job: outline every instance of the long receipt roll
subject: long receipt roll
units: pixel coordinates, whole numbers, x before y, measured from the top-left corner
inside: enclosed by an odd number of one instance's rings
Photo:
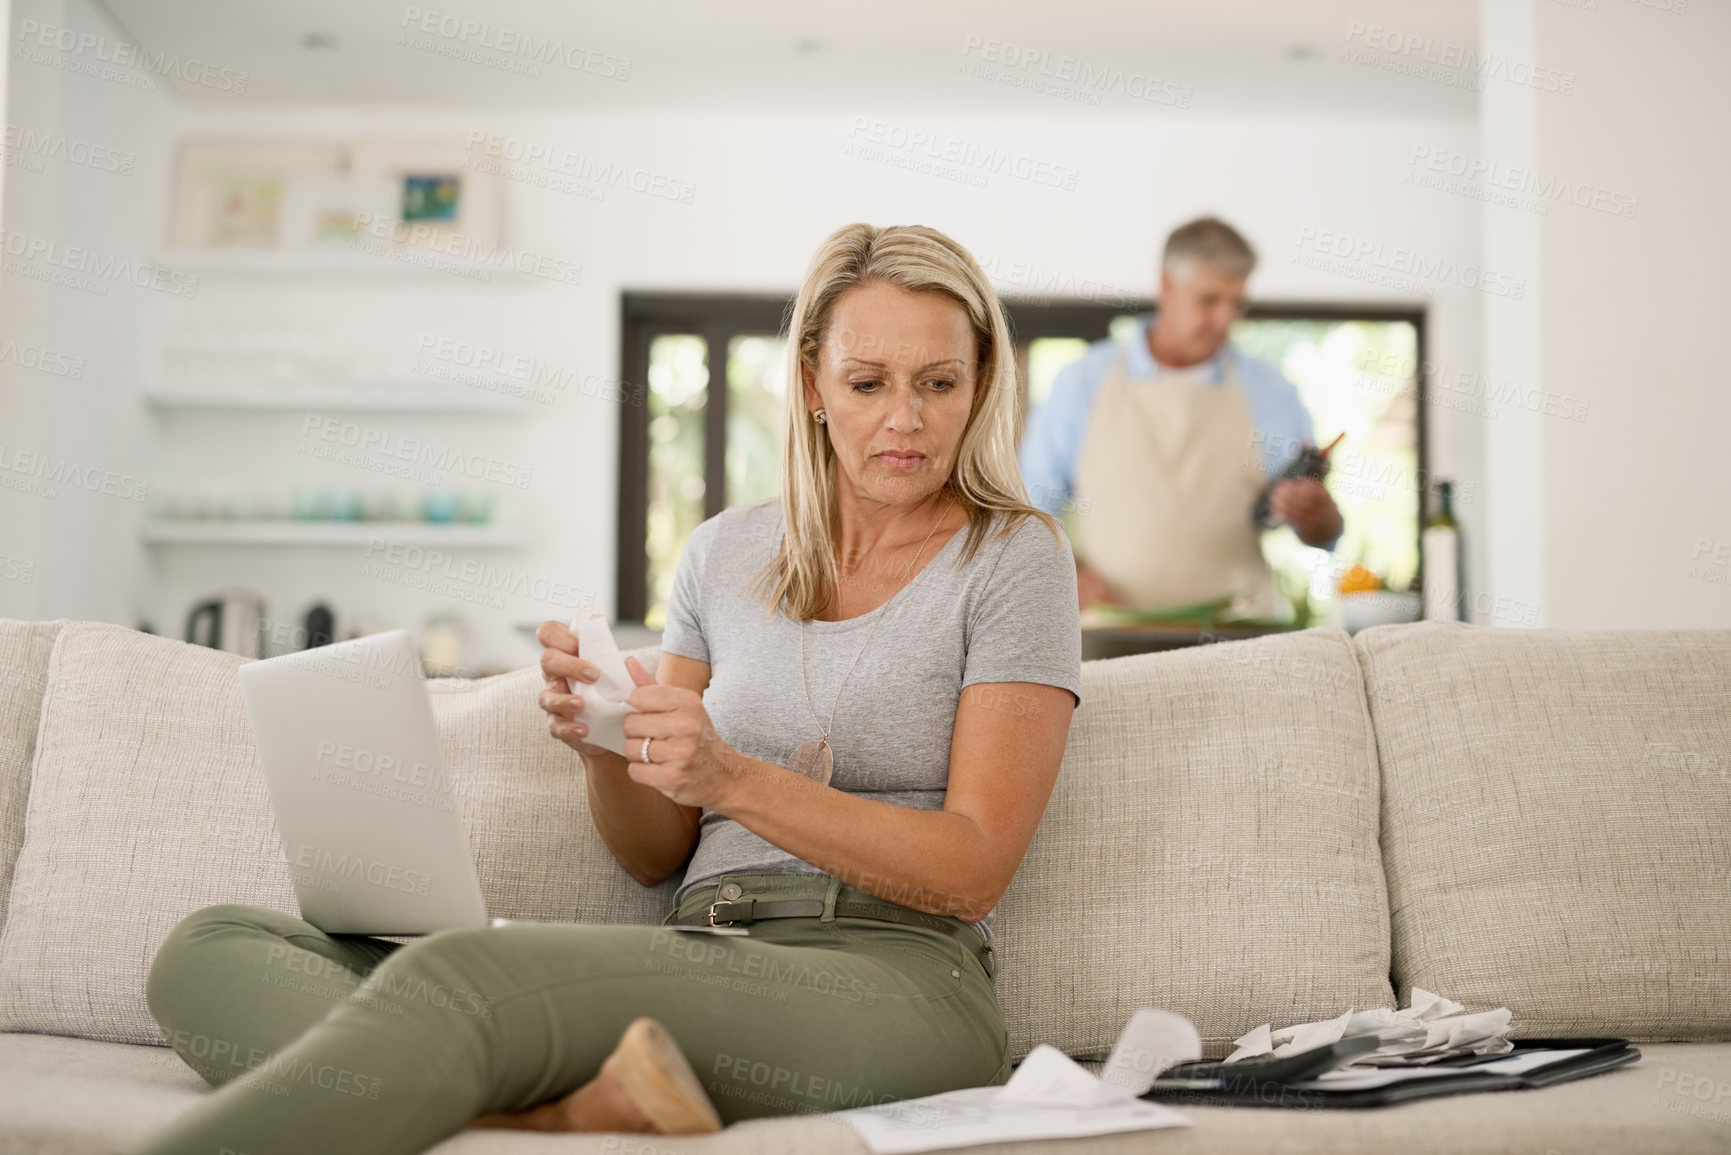
[[[584,707],[578,716],[590,729],[584,741],[630,758],[625,748],[626,740],[622,726],[624,715],[638,711],[626,701],[636,687],[605,618],[598,614],[585,618],[574,618],[569,627],[578,637],[579,657],[596,665],[601,675],[595,683],[574,682],[572,689],[583,697]]]

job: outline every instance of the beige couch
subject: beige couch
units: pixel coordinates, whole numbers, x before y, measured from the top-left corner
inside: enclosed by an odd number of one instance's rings
[[[1450,1098],[1371,1111],[1188,1109],[1192,1128],[1058,1145],[1079,1151],[1727,1152],[1731,1141],[1731,631],[1580,633],[1428,625],[1329,630],[1088,664],[1060,782],[1041,829],[999,914],[1000,992],[1017,1056],[1045,1041],[1079,1057],[1100,1057],[1137,1006],[1164,1007],[1190,1016],[1216,1056],[1242,1031],[1388,1004],[1416,984],[1478,1008],[1510,1006],[1518,1035],[1621,1035],[1643,1040],[1643,1061],[1608,1075],[1541,1091]],[[250,902],[296,911],[235,679],[242,659],[101,623],[0,621],[0,1151],[113,1153],[168,1121],[206,1092],[202,1080],[165,1046],[144,1005],[143,980],[155,949],[178,917],[210,902]],[[523,918],[651,922],[666,912],[674,884],[645,891],[613,863],[588,825],[578,757],[546,734],[532,667],[480,681],[434,680],[430,689],[492,913]],[[816,1115],[735,1125],[719,1136],[686,1140],[464,1132],[436,1148],[451,1155],[538,1151],[863,1152],[851,1129]]]

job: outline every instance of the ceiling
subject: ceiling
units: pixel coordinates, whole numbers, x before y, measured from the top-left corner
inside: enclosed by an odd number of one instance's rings
[[[422,0],[100,0],[124,36],[152,54],[164,52],[248,73],[244,93],[175,78],[168,87],[186,102],[221,106],[312,103],[589,108],[747,107],[857,109],[932,107],[1025,115],[1171,115],[1189,112],[1278,112],[1473,117],[1478,99],[1472,91],[1341,57],[1349,45],[1364,48],[1363,28],[1372,25],[1468,47],[1477,43],[1479,0],[877,0],[868,5],[805,0]],[[1044,53],[1049,73],[1085,66],[1099,80],[1061,95],[1027,90],[1040,71],[985,59],[1009,45]],[[526,57],[504,45],[527,40],[558,45],[578,66]],[[306,48],[309,35],[326,46]]]

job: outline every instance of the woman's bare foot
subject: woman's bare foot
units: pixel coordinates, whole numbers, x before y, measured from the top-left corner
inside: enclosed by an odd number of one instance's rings
[[[563,1098],[520,1112],[484,1114],[471,1122],[469,1127],[574,1132],[614,1131],[689,1134],[719,1131],[722,1125],[700,1082],[666,1029],[652,1019],[639,1018],[630,1025],[595,1079]]]
[[[495,1113],[478,1117],[467,1126],[474,1128],[492,1128],[563,1132],[613,1131],[620,1132],[650,1132],[654,1129],[648,1117],[637,1107],[611,1067],[611,1057],[595,1079],[560,1099],[550,1101],[524,1111]]]

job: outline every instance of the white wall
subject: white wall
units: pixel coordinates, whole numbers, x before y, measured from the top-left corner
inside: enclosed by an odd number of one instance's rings
[[[1156,253],[1167,229],[1199,211],[1217,211],[1245,230],[1264,257],[1251,289],[1264,299],[1422,302],[1430,308],[1431,359],[1450,367],[1478,365],[1481,294],[1445,279],[1410,290],[1375,284],[1387,253],[1404,248],[1470,264],[1480,249],[1477,202],[1409,183],[1415,148],[1475,149],[1476,127],[1460,120],[1248,117],[1208,120],[1175,110],[1164,119],[1054,118],[698,110],[600,115],[333,108],[259,113],[152,105],[109,109],[115,132],[137,114],[141,174],[116,195],[148,201],[114,225],[146,252],[157,249],[165,219],[170,136],[343,137],[354,135],[456,136],[489,131],[626,164],[696,185],[689,206],[613,187],[599,200],[508,182],[509,241],[518,248],[583,263],[582,283],[476,287],[452,280],[357,278],[350,283],[206,277],[192,302],[152,293],[116,322],[126,363],[84,385],[85,407],[52,418],[57,437],[111,429],[156,486],[206,474],[287,476],[306,469],[297,422],[257,417],[147,417],[134,401],[150,363],[138,326],[338,329],[399,354],[429,334],[485,343],[608,377],[618,374],[618,295],[622,289],[793,290],[817,241],[845,221],[921,222],[949,231],[983,258],[1005,292],[1032,292],[1053,281],[1096,282],[1130,294],[1151,292]],[[598,593],[601,609],[612,608],[617,412],[609,401],[567,396],[521,423],[361,416],[395,434],[461,439],[533,471],[532,486],[498,496],[519,499],[536,543],[518,555],[477,554],[529,577]],[[175,549],[153,550],[155,585],[124,567],[92,566],[87,588],[39,582],[32,604],[0,586],[0,615],[127,618],[130,609],[177,635],[190,601],[232,581],[259,588],[275,616],[297,620],[314,593],[390,625],[418,626],[425,610],[450,604],[437,594],[360,576],[360,553]],[[1072,191],[998,172],[981,188],[876,159],[922,160],[923,152],[886,147],[868,159],[848,152],[869,141],[876,118],[890,137],[924,131],[938,153],[949,147],[1003,148],[1077,173]],[[1484,515],[1480,418],[1440,406],[1431,412],[1432,465],[1481,493],[1461,510],[1469,533],[1476,533]],[[464,605],[475,641],[470,663],[521,664],[539,651],[511,635],[509,624],[570,614],[549,599],[514,597],[501,609]],[[41,550],[83,561],[133,551],[128,530],[88,518],[66,530],[20,531]],[[1341,272],[1299,264],[1335,234],[1360,247]],[[69,339],[94,344],[80,296],[49,307]],[[227,444],[187,460],[184,446]]]
[[[31,618],[67,616],[131,623],[151,584],[145,557],[135,540],[142,503],[120,496],[146,475],[148,447],[142,440],[131,399],[147,291],[112,279],[101,293],[52,285],[14,271],[21,264],[40,274],[56,271],[50,260],[78,260],[68,246],[79,246],[104,262],[138,261],[147,252],[166,200],[163,163],[175,108],[165,94],[70,73],[25,53],[15,36],[23,21],[101,29],[106,26],[85,0],[14,0],[5,121],[10,133],[31,134],[54,156],[8,148],[3,210],[7,268],[0,280],[0,506],[0,615]],[[89,491],[72,484],[44,487],[18,455],[47,455],[48,468],[66,477],[68,463]],[[126,152],[137,156],[131,174],[105,168]],[[16,256],[19,250],[46,241],[56,245],[52,254]],[[60,154],[102,158],[97,164],[69,163]]]
[[[1486,487],[1482,564],[1467,594],[1476,608],[1498,612],[1493,620],[1543,625],[1545,612],[1542,490],[1544,431],[1553,422],[1540,405],[1530,410],[1523,406],[1506,406],[1484,422]],[[1485,263],[1520,269],[1528,282],[1521,298],[1486,296],[1483,302],[1484,363],[1487,380],[1510,383],[1522,391],[1544,391],[1543,358],[1540,337],[1540,303],[1546,287],[1539,258],[1542,218],[1531,199],[1516,199],[1511,205],[1487,201],[1482,208]],[[1501,83],[1487,85],[1481,94],[1481,147],[1472,158],[1487,166],[1494,160],[1505,173],[1538,170],[1535,118],[1538,100],[1553,98],[1532,88]],[[1481,40],[1485,53],[1519,61],[1533,61],[1533,14],[1527,4],[1482,0]]]
[[[1507,529],[1493,539],[1496,592],[1540,599],[1542,625],[1570,628],[1657,628],[1731,625],[1731,454],[1724,443],[1731,416],[1722,332],[1731,297],[1723,279],[1731,251],[1722,202],[1731,174],[1726,128],[1731,82],[1722,61],[1731,37],[1731,8],[1721,4],[1604,0],[1591,10],[1531,0],[1484,0],[1484,48],[1572,77],[1571,92],[1532,90],[1483,109],[1486,149],[1509,146],[1508,164],[1533,164],[1541,180],[1564,182],[1584,204],[1556,201],[1543,216],[1486,207],[1486,261],[1532,262],[1540,292],[1516,323],[1486,314],[1488,360],[1553,397],[1575,398],[1587,405],[1585,421],[1525,416],[1491,431],[1487,443],[1493,502]]]
[[[1586,209],[1545,219],[1542,329],[1548,380],[1592,399],[1592,420],[1547,429],[1544,543],[1549,625],[1625,627],[1731,626],[1731,380],[1726,368],[1725,323],[1731,300],[1724,273],[1731,264],[1731,229],[1726,225],[1725,192],[1731,185],[1731,147],[1727,146],[1731,83],[1724,56],[1731,39],[1731,6],[1713,3],[1634,5],[1602,3],[1594,21],[1564,10],[1539,12],[1540,44],[1583,80],[1572,100],[1543,103],[1538,120],[1540,154],[1547,169],[1640,200],[1634,219]]]

